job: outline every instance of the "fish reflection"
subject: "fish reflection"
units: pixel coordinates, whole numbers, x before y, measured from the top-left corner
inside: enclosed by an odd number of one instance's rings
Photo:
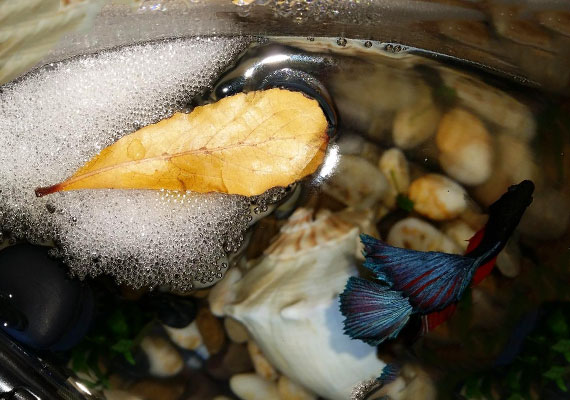
[[[392,247],[368,235],[361,235],[366,259],[364,266],[371,271],[379,282],[375,282],[357,277],[349,278],[345,290],[340,296],[342,313],[345,317],[344,326],[345,332],[354,339],[359,339],[371,345],[377,345],[388,339],[395,338],[406,324],[412,314],[420,314],[422,318],[422,333],[428,332],[451,316],[469,284],[475,285],[481,281],[491,272],[498,254],[504,247],[532,200],[534,185],[531,181],[526,180],[516,185],[511,186],[505,194],[489,207],[489,219],[486,225],[470,239],[467,253],[463,256],[438,252],[424,252]]]

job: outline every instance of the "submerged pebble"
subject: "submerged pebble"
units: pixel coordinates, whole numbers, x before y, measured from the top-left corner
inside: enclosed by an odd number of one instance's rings
[[[163,378],[173,376],[177,374],[183,369],[184,363],[182,358],[178,351],[165,339],[161,337],[146,336],[141,341],[140,346],[147,356],[149,364],[149,373],[154,376]]]
[[[254,373],[249,373],[247,374],[242,374],[234,375],[230,380],[230,386],[233,392],[242,400],[280,400],[279,394],[277,388],[277,384],[266,380]]]
[[[531,111],[523,104],[506,93],[483,82],[477,78],[461,74],[456,71],[452,71],[446,68],[441,68],[442,73],[442,77],[446,85],[453,89],[461,104],[471,110],[478,114],[483,118],[503,128],[507,133],[525,141],[529,141],[535,136],[536,130],[536,123]]]
[[[198,312],[196,319],[196,324],[205,345],[209,354],[216,354],[221,350],[225,342],[225,335],[221,323],[211,312],[207,307],[203,307]]]
[[[295,383],[285,376],[283,374],[278,381],[278,392],[281,400],[316,400],[318,396],[316,396],[300,386]]]
[[[389,188],[387,179],[375,165],[364,159],[357,156],[349,155],[342,155],[338,164],[334,175],[324,184],[323,189],[325,193],[348,206],[359,208],[367,208],[374,205],[387,194]]]
[[[521,257],[520,252],[516,243],[513,239],[511,239],[497,257],[496,264],[499,271],[506,277],[513,278],[519,275],[521,267]]]
[[[462,109],[456,108],[446,113],[441,119],[435,141],[440,152],[439,157],[440,164],[444,171],[451,177],[466,185],[476,185],[484,182],[491,176],[493,161],[493,151],[491,137],[484,125],[476,116]]]
[[[447,220],[455,218],[463,212],[467,207],[467,193],[461,186],[452,180],[442,175],[433,173],[422,176],[413,181],[409,188],[409,197],[413,202],[415,211],[433,220]]]
[[[408,163],[404,154],[399,148],[391,148],[383,153],[378,164],[380,169],[389,182],[390,187],[388,195],[383,200],[388,207],[394,207],[397,195],[407,193],[410,183],[410,175]]]
[[[429,92],[415,104],[399,110],[395,115],[392,130],[393,139],[396,146],[403,149],[410,149],[416,147],[429,139],[436,131],[441,114],[439,110],[433,102]]]
[[[468,241],[473,237],[476,232],[469,224],[464,221],[460,219],[455,220],[444,223],[442,229],[443,233],[452,238],[459,247],[465,252],[467,249],[469,243]]]
[[[201,346],[203,342],[202,337],[198,329],[196,322],[194,321],[187,326],[183,328],[174,328],[167,326],[163,326],[169,337],[175,344],[182,348],[189,350],[194,350]]]
[[[463,252],[460,246],[454,242],[451,238],[446,235],[429,223],[414,217],[408,217],[396,223],[391,229],[387,237],[387,243],[393,246],[421,251],[438,251],[447,253],[462,254]]]

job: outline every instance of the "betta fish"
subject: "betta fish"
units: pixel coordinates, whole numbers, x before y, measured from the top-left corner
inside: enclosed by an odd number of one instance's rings
[[[487,224],[469,240],[469,245],[465,255],[450,254],[439,252],[424,252],[394,247],[367,235],[360,235],[364,245],[365,267],[373,273],[378,282],[356,277],[349,278],[345,290],[340,296],[340,310],[345,317],[344,324],[345,333],[354,339],[359,339],[371,345],[377,345],[388,339],[392,339],[396,337],[409,320],[412,314],[419,314],[422,318],[422,332],[426,333],[450,317],[469,284],[475,285],[481,281],[491,272],[498,254],[504,247],[532,200],[534,185],[531,181],[527,180],[513,186],[489,207],[489,218]]]

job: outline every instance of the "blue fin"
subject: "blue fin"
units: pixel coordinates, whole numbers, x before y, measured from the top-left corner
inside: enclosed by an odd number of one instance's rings
[[[345,317],[344,324],[344,332],[354,339],[359,339],[373,346],[380,344],[385,340],[396,337],[407,322],[413,310],[407,299],[400,293],[391,289],[387,286],[356,277],[351,277],[348,281],[345,290],[340,296],[340,310]]]
[[[386,385],[392,382],[397,378],[400,371],[400,366],[396,364],[392,363],[386,365],[383,369],[381,374],[377,379],[382,385]]]
[[[440,310],[458,301],[469,284],[477,267],[476,259],[458,255],[438,252],[424,252],[405,249],[390,246],[379,240],[367,235],[360,235],[365,248],[364,252],[366,259],[364,266],[376,274],[379,279],[388,283],[394,290],[402,292],[408,298],[415,311],[423,314]]]

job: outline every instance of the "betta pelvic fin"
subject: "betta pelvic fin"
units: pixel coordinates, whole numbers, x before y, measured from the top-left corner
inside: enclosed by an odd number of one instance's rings
[[[408,298],[415,312],[424,313],[441,310],[449,305],[458,301],[467,287],[478,265],[476,259],[458,255],[438,252],[424,252],[394,247],[370,236],[361,235],[361,239],[365,247],[364,251],[366,259],[364,266],[373,272],[379,279],[388,283],[393,291],[398,291]]]
[[[348,281],[345,290],[340,296],[340,311],[345,316],[344,327],[344,332],[354,339],[359,339],[373,346],[380,344],[386,339],[395,338],[406,324],[413,311],[409,301],[399,292],[392,290],[387,286],[356,277],[351,277]]]

